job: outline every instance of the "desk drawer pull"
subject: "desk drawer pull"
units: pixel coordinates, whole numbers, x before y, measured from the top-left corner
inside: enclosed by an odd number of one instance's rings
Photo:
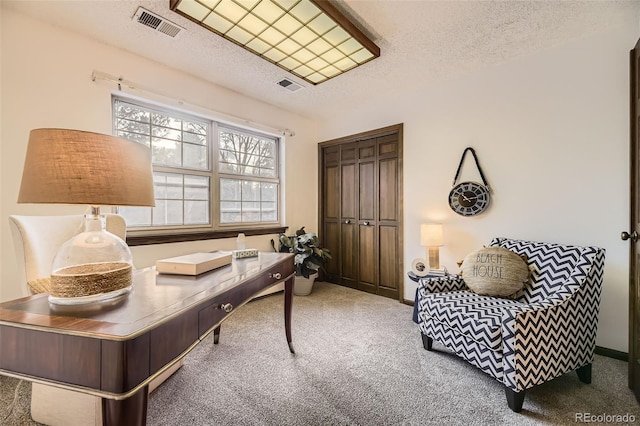
[[[269,278],[273,278],[277,280],[280,279],[281,279],[281,273],[277,272],[272,274],[270,272],[269,277]]]
[[[230,303],[223,303],[216,307],[227,313],[230,313],[233,309],[233,305]]]

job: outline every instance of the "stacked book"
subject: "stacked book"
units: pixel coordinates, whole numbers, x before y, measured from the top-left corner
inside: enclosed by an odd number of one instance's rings
[[[198,275],[208,271],[228,265],[232,262],[232,253],[229,251],[217,251],[211,252],[194,253],[186,255],[164,259],[156,261],[156,269],[159,273],[168,274],[193,275]]]

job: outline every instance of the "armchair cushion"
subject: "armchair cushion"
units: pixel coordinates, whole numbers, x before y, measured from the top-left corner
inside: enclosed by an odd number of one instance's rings
[[[474,292],[481,295],[501,297],[513,296],[522,288],[529,277],[528,265],[521,256],[505,248],[497,246],[491,246],[466,255],[462,265],[462,275],[467,286]]]
[[[455,333],[464,335],[469,339],[493,350],[501,350],[502,344],[502,321],[504,314],[512,308],[524,306],[522,303],[512,300],[480,295],[467,291],[459,291],[448,293],[436,293],[424,295],[420,303],[419,311],[428,312],[433,319],[440,322],[450,328]]]

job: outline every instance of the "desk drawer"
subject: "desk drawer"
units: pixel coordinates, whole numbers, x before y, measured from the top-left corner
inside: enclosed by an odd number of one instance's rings
[[[236,309],[246,301],[247,297],[241,291],[235,290],[217,298],[216,302],[199,311],[198,323],[199,337],[204,334],[217,324],[224,320],[234,309]]]
[[[234,310],[251,299],[265,289],[270,287],[277,283],[282,281],[294,272],[293,261],[283,264],[275,265],[268,269],[264,275],[251,280],[238,288],[238,287],[216,298],[214,303],[200,310],[198,316],[198,325],[199,337],[207,332],[213,327],[221,322]]]

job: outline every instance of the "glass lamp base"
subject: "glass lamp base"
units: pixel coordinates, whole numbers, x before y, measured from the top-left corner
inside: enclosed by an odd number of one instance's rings
[[[54,304],[65,305],[76,305],[112,299],[130,292],[132,284],[132,271],[133,267],[131,253],[127,245],[120,237],[107,231],[105,217],[97,213],[97,207],[96,212],[85,216],[83,231],[77,234],[63,244],[53,260],[49,301]]]
[[[74,297],[57,297],[49,295],[48,299],[50,303],[61,305],[76,305],[100,302],[110,300],[129,293],[133,287],[131,284],[130,286],[116,290],[104,293],[100,293],[91,295]]]

